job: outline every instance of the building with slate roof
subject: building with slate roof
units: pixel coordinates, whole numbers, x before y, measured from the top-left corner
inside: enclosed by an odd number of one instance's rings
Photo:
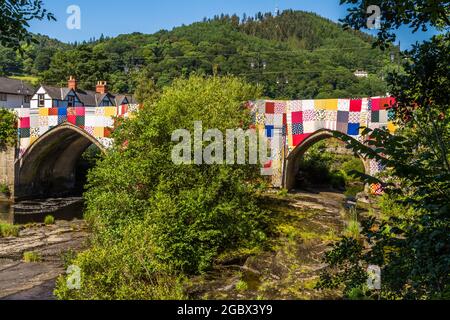
[[[58,87],[43,85],[38,89],[31,99],[30,105],[31,109],[44,108],[59,108],[63,107],[67,108],[74,107],[106,107],[117,106],[136,103],[132,95],[117,94],[111,93],[108,90],[106,81],[101,81],[97,82],[96,89],[95,91],[87,90],[82,90],[77,87],[77,81],[72,75],[68,81],[67,87]]]
[[[30,100],[35,91],[35,89],[29,84],[21,80],[13,79],[4,77],[0,77],[0,108],[6,108],[10,109],[17,108],[30,108]]]

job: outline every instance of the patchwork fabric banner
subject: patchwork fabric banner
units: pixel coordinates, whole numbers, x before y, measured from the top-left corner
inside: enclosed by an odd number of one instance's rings
[[[112,147],[112,140],[110,137],[114,123],[114,117],[127,117],[139,109],[139,105],[134,104],[122,105],[118,107],[113,106],[103,107],[85,107],[82,105],[76,105],[73,107],[68,107],[38,108],[34,109],[28,108],[14,109],[19,119],[18,124],[19,148],[21,158],[28,148],[41,136],[55,127],[64,123],[70,123],[82,129],[96,139],[106,148]]]
[[[362,141],[361,131],[366,127],[373,129],[385,127],[392,133],[396,130],[394,122],[394,113],[392,108],[395,103],[395,99],[391,97],[375,97],[360,99],[332,99],[310,100],[281,101],[263,100],[250,102],[249,107],[257,129],[263,130],[265,135],[269,140],[273,138],[273,131],[279,129],[283,135],[283,150],[276,151],[275,154],[280,155],[284,153],[283,157],[277,155],[271,163],[274,174],[271,180],[274,186],[280,187],[282,183],[283,162],[295,148],[299,146],[309,137],[315,133],[322,130],[337,131]],[[375,174],[381,171],[382,167],[376,162],[370,164],[370,174]]]

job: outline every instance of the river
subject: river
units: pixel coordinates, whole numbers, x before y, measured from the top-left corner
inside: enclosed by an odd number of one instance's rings
[[[19,226],[19,237],[0,237],[0,299],[22,300],[45,299],[54,299],[53,294],[56,278],[65,272],[63,257],[66,252],[78,252],[84,250],[87,245],[88,230],[85,222],[81,219],[84,205],[81,197],[72,197],[68,198],[60,198],[38,199],[24,201],[13,204],[5,202],[0,202],[0,222],[14,223]],[[33,252],[40,257],[40,261],[36,263],[26,263],[23,258],[24,252]],[[42,223],[47,215],[55,216],[55,224],[47,225]]]
[[[75,218],[81,219],[83,215],[83,199],[80,197],[67,197],[65,198],[54,198],[29,200],[18,202],[13,204],[6,202],[0,202],[0,221],[10,223],[17,224],[38,223],[43,222],[47,215],[51,215],[58,220],[71,220]]]

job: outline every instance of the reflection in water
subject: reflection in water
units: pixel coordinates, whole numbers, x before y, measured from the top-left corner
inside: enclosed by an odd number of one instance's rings
[[[83,214],[83,201],[81,197],[72,197],[70,198],[56,198],[32,200],[23,201],[14,204],[6,203],[0,203],[0,220],[7,222],[16,224],[37,223],[43,222],[47,215],[52,215],[58,220],[71,220],[75,218],[82,218]]]
[[[11,205],[9,202],[0,202],[0,222],[4,222],[11,223],[13,222],[13,213]]]

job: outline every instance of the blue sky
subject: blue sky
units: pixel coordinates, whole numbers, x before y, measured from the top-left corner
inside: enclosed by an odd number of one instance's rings
[[[221,13],[253,15],[259,11],[264,12],[274,12],[277,7],[281,10],[288,9],[295,9],[314,12],[335,21],[345,16],[345,8],[339,5],[339,0],[108,0],[44,0],[46,8],[55,14],[58,20],[57,22],[33,22],[29,31],[43,34],[67,42],[87,40],[92,37],[98,38],[102,33],[109,36],[134,32],[152,33],[162,29],[168,29],[185,24],[189,24]],[[81,30],[69,30],[66,26],[66,21],[69,15],[66,11],[70,5],[78,5],[81,10]],[[412,43],[429,38],[433,32],[411,34],[407,29],[399,32],[402,49],[408,49]]]

